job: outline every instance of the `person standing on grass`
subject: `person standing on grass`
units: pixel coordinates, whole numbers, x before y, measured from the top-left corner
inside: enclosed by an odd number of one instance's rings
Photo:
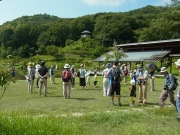
[[[63,87],[63,94],[65,99],[70,99],[71,86],[71,82],[72,76],[70,69],[70,65],[69,64],[65,64],[64,69],[62,73],[62,77]]]
[[[86,87],[89,86],[90,86],[90,73],[87,73],[86,76]]]
[[[35,75],[34,63],[31,62],[30,61],[27,69],[28,71],[28,93],[31,94],[33,93],[33,87]]]
[[[86,71],[84,68],[84,64],[81,64],[80,67],[81,67],[78,72],[79,72],[79,79],[80,89],[84,89],[84,88],[86,85],[85,77]]]
[[[72,77],[71,79],[72,85],[71,84],[72,91],[75,87],[75,78],[77,75],[76,71],[75,70],[74,66],[72,66],[71,71]]]
[[[11,76],[15,81],[15,70],[13,68],[11,72]]]
[[[177,97],[176,102],[176,107],[178,112],[178,116],[177,120],[180,121],[180,59],[178,59],[176,63],[175,61],[176,67],[179,71],[178,83],[179,87],[178,85]]]
[[[151,88],[150,91],[154,91],[154,80],[156,76],[155,74],[155,70],[154,69],[150,69],[150,84]]]
[[[111,97],[111,100],[110,105],[114,105],[114,94],[116,91],[116,94],[118,98],[118,106],[121,106],[121,101],[120,103],[121,95],[120,93],[121,89],[120,84],[122,72],[120,68],[118,66],[118,61],[114,61],[113,64],[113,66],[109,69],[108,74],[109,77],[110,75],[110,85],[111,83],[110,89],[110,93],[109,93]]]
[[[136,91],[136,86],[137,78],[136,73],[137,72],[133,71],[131,73],[131,78],[130,85],[131,83],[130,94],[131,102],[130,106],[134,106],[135,105]]]
[[[103,79],[103,96],[108,96],[109,94],[110,86],[110,82],[109,78],[108,73],[110,67],[110,63],[108,63],[107,62],[106,67],[103,71],[102,73]]]
[[[167,98],[168,96],[169,98],[171,103],[176,107],[176,101],[174,100],[174,96],[173,87],[175,82],[174,77],[173,75],[168,73],[166,67],[162,67],[160,72],[164,75],[164,87],[161,93],[159,101],[160,102],[159,105],[160,103],[160,108],[163,108],[166,100]]]
[[[37,88],[39,88],[39,78],[38,71],[40,67],[40,65],[38,64],[34,67],[36,68],[35,71],[35,75]]]
[[[55,84],[55,75],[54,74],[56,70],[54,66],[52,65],[51,65],[49,73],[50,76],[50,80],[51,84]],[[57,66],[56,65],[56,67],[57,67]]]
[[[47,83],[48,69],[45,65],[45,61],[42,61],[40,65],[41,66],[38,71],[38,74],[40,78],[39,83],[40,83],[39,88],[39,95],[41,95],[41,90],[44,83],[44,95],[46,98],[47,94]]]
[[[127,84],[127,82],[128,70],[126,64],[123,64],[121,67],[122,73],[123,71],[123,76],[124,84]]]
[[[94,72],[94,86],[97,87],[97,74],[98,73]]]
[[[143,69],[144,68],[140,66],[138,69],[139,73],[139,74],[137,78],[137,79],[139,86],[139,99],[138,103],[141,103],[146,104],[147,96],[147,87],[148,75],[148,71]]]

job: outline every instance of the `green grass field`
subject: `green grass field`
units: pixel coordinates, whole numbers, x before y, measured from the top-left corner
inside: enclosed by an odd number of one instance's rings
[[[121,93],[122,97],[121,100],[122,106],[118,107],[117,104],[117,99],[115,96],[115,106],[109,105],[110,97],[103,97],[102,82],[102,77],[98,76],[98,86],[96,89],[93,85],[93,81],[91,78],[91,86],[87,87],[83,90],[79,90],[78,77],[76,80],[75,90],[71,90],[71,99],[64,99],[62,93],[62,84],[60,78],[56,78],[56,84],[51,84],[48,77],[48,93],[47,97],[42,96],[38,96],[38,89],[34,85],[33,94],[28,94],[27,85],[25,80],[17,80],[16,83],[11,83],[2,99],[0,99],[0,135],[64,135],[134,135],[180,135],[180,130],[179,126],[180,122],[176,120],[177,114],[176,110],[167,99],[165,109],[158,109],[159,98],[163,84],[163,78],[156,78],[155,83],[155,91],[151,92],[150,87],[148,82],[148,97],[146,106],[138,102],[138,95],[137,97],[135,107],[130,107],[129,88],[130,84],[121,84]]]

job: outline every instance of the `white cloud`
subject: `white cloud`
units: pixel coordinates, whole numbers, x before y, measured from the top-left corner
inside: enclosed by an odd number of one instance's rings
[[[82,0],[85,4],[92,5],[97,6],[95,5],[99,5],[102,6],[100,5],[105,6],[118,6],[123,4],[128,1],[135,2],[137,1],[135,0]]]

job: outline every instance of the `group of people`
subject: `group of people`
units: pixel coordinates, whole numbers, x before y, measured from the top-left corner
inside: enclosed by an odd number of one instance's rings
[[[129,71],[123,71],[127,68],[125,64],[124,63],[122,67],[119,67],[118,62],[119,61],[114,61],[112,67],[110,63],[107,63],[105,68],[102,73],[103,77],[103,96],[110,96],[111,100],[110,104],[114,106],[114,96],[116,93],[118,100],[118,106],[121,106],[121,90],[120,81],[123,80],[126,85],[127,81],[127,72]],[[132,72],[131,75],[131,82],[130,80],[131,87],[129,88],[130,92],[131,102],[130,106],[134,106],[135,104],[136,90],[136,84],[138,84],[139,92],[138,103],[141,103],[146,104],[147,102],[147,87],[148,77],[150,73],[150,80],[151,91],[154,91],[154,78],[155,70],[150,68],[150,72],[149,72],[142,67],[138,65],[137,70]],[[47,96],[47,77],[49,74],[51,83],[55,83],[54,75],[55,69],[52,65],[50,70],[50,74],[49,73],[44,61],[42,61],[40,65],[36,65],[36,68],[34,68],[34,64],[30,61],[28,68],[28,74],[26,77],[28,81],[28,92],[31,93],[33,92],[33,88],[34,78],[37,78],[37,86],[39,89],[39,95],[41,95],[41,91],[43,84],[44,86],[44,96]],[[90,76],[90,74],[87,75],[87,72],[85,68],[84,69],[84,64],[81,64],[79,69],[78,69],[76,73],[74,66],[70,66],[69,64],[65,64],[61,75],[63,87],[63,95],[65,99],[69,99],[70,97],[71,89],[74,89],[75,81],[75,76],[79,77],[79,81],[80,89],[84,89],[87,84],[86,77]],[[179,121],[180,119],[180,86],[179,86],[177,94],[177,98],[175,101],[174,96],[174,91],[173,91],[175,83],[174,75],[170,74],[167,70],[166,67],[162,67],[160,73],[165,76],[164,77],[164,86],[159,99],[159,104],[161,108],[163,108],[165,104],[166,99],[169,97],[170,101],[176,108],[179,114],[178,119]],[[176,68],[180,71],[180,60],[179,58],[175,64],[176,64]],[[94,86],[97,86],[97,76],[95,72],[94,77]],[[180,83],[180,76],[179,74],[178,83],[179,85]]]
[[[104,69],[102,73],[103,77],[103,96],[111,96],[111,100],[110,104],[114,106],[114,94],[116,93],[118,100],[118,106],[122,106],[120,101],[121,97],[121,89],[120,85],[121,77],[124,78],[125,75],[122,69],[118,67],[118,62],[114,60],[112,68],[111,66],[110,68],[110,63],[106,64],[106,69]],[[138,65],[136,71],[132,71],[131,76],[131,82],[130,80],[131,87],[129,88],[130,92],[130,95],[132,103],[131,102],[130,106],[134,106],[135,104],[136,90],[136,84],[138,84],[139,90],[139,96],[138,103],[141,103],[146,104],[147,102],[147,87],[148,77],[150,73],[150,81],[151,91],[154,91],[154,83],[155,73],[155,69],[150,69],[150,72],[149,72],[139,65]],[[171,103],[175,106],[177,110],[179,115],[177,119],[180,121],[180,75],[179,73],[178,83],[179,85],[177,94],[177,98],[175,101],[174,96],[174,91],[172,91],[176,89],[176,83],[174,75],[173,75],[169,73],[168,72],[166,67],[161,67],[160,73],[165,76],[164,77],[164,84],[163,89],[160,95],[159,102],[160,109],[161,108],[163,108],[165,104],[166,99],[169,97]],[[176,64],[176,68],[180,71],[180,60],[179,58],[175,64]]]
[[[28,75],[25,76],[28,84],[28,93],[30,94],[34,93],[33,92],[34,79],[36,78],[37,80],[36,84],[39,89],[39,95],[41,95],[41,91],[43,84],[44,86],[44,96],[47,96],[47,78],[49,74],[48,73],[48,69],[45,65],[45,61],[43,61],[39,64],[41,65],[37,64],[34,68],[34,64],[35,63],[29,62],[27,69],[28,71]]]

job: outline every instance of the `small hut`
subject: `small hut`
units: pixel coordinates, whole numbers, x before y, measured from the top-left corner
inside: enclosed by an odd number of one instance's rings
[[[90,34],[92,33],[86,30],[82,32],[80,33],[82,33],[82,37],[88,38],[86,37],[90,38],[92,36]]]

